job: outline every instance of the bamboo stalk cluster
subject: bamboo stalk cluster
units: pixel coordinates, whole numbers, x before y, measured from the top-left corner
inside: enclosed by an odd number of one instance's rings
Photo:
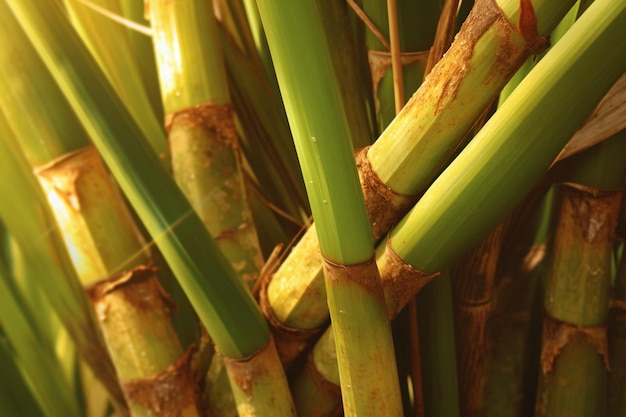
[[[625,415],[623,337],[624,274],[620,222],[625,167],[623,131],[573,157],[553,162],[626,68],[626,46],[622,40],[626,6],[609,0],[594,3],[502,0],[427,2],[314,2],[153,0],[141,7],[127,0],[0,0],[0,175],[0,290],[0,363],[17,381],[12,395],[5,377],[0,375],[0,413],[39,415],[138,416],[404,416]],[[150,25],[148,41],[122,25],[137,18]],[[413,12],[422,22],[415,31]]]

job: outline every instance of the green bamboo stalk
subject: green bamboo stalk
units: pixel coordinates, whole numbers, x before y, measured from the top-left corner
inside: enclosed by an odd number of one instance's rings
[[[392,231],[387,242],[378,248],[378,261],[389,313],[393,317],[408,300],[435,272],[444,268],[494,228],[550,165],[560,150],[608,89],[619,77],[626,67],[625,45],[615,48],[615,40],[620,38],[620,27],[626,23],[626,7],[606,0],[598,0],[563,39],[542,60],[476,136],[433,184],[409,213]],[[561,103],[568,103],[568,113],[549,114],[546,109],[557,109]],[[576,75],[579,70],[586,75],[582,78]],[[526,138],[524,142],[518,142],[520,137]],[[584,96],[584,101],[575,99]],[[510,150],[515,143],[515,151]]]
[[[357,149],[371,145],[376,135],[376,130],[370,117],[373,99],[368,94],[369,90],[363,87],[367,81],[367,76],[359,61],[359,55],[360,51],[349,28],[350,24],[347,5],[345,2],[325,1],[317,2],[320,12],[324,17],[322,21],[327,47],[330,52],[335,72],[339,82],[339,86],[344,108],[349,109],[346,113],[348,123],[350,127],[353,148]]]
[[[263,262],[256,230],[247,201],[241,168],[241,159],[217,28],[210,1],[177,1],[179,2],[155,1],[150,4],[151,21],[154,31],[154,41],[163,98],[174,177],[216,241],[241,278],[251,287],[257,278]]]
[[[30,162],[45,192],[80,280],[86,285],[130,408],[133,415],[146,415],[155,410],[175,409],[191,416],[198,415],[196,392],[188,361],[169,318],[168,300],[157,280],[156,271],[149,263],[144,241],[132,220],[115,185],[95,149],[89,145],[88,139],[71,109],[9,10],[5,7],[3,29],[12,33],[10,44],[4,46],[0,55],[0,72],[5,93],[0,100],[0,106],[9,114],[12,126],[19,132],[22,146],[29,150]],[[38,104],[45,102],[64,116],[47,115],[48,109]],[[146,387],[156,391],[159,395],[144,395]]]
[[[3,133],[3,139],[0,143],[2,160],[0,164],[0,172],[7,181],[0,181],[0,195],[4,196],[5,203],[0,206],[0,215],[12,235],[21,248],[29,248],[22,251],[25,263],[32,267],[32,272],[75,344],[82,359],[91,367],[110,393],[112,401],[121,415],[127,415],[124,397],[117,380],[117,376],[97,325],[97,320],[77,277],[63,244],[58,228],[46,204],[40,188],[33,175],[25,175],[31,170],[22,153],[15,144],[16,140],[3,113],[0,110],[0,127]],[[19,222],[15,219],[26,219]]]
[[[286,382],[266,323],[256,304],[227,261],[219,251],[214,241],[179,189],[151,151],[137,125],[121,105],[119,98],[113,93],[106,79],[71,28],[59,8],[52,7],[43,14],[33,1],[10,1],[10,5],[44,61],[59,84],[113,174],[175,274],[193,306],[221,353],[226,357],[242,361],[251,367],[257,366],[254,355],[267,348],[270,354],[262,359],[272,362],[266,365],[277,371],[273,376],[274,401],[272,408],[278,415],[293,415],[293,406]],[[259,386],[247,384],[247,379],[230,375],[237,386],[235,396],[239,395],[246,400],[254,397]],[[139,165],[132,161],[143,161]]]
[[[546,288],[544,325],[541,358],[541,373],[536,405],[536,415],[543,416],[568,414],[575,416],[607,415],[607,374],[609,363],[606,329],[608,314],[611,266],[616,224],[622,197],[621,189],[626,171],[624,159],[626,155],[626,142],[623,137],[616,137],[565,161],[566,179],[571,181],[561,185],[561,210],[554,243],[554,255]],[[586,395],[571,395],[585,391]]]
[[[259,275],[263,261],[260,245],[245,189],[241,157],[216,20],[213,15],[212,2],[192,1],[156,1],[151,3],[150,14],[155,37],[154,42],[165,112],[174,178],[216,241],[220,250],[230,262],[240,278],[249,288],[253,287]],[[217,385],[226,379],[214,380],[208,379],[205,384],[210,390],[206,400],[208,409],[224,408],[222,402],[231,404],[229,384]],[[263,393],[264,379],[270,377],[274,371],[268,368],[265,375],[256,375],[250,383],[260,388],[255,391],[257,398],[239,395],[238,401],[243,403],[257,402],[257,407],[267,407],[269,392]],[[225,367],[218,367],[223,371],[237,372],[235,362],[230,361]],[[260,362],[264,360],[259,353],[256,360]],[[216,356],[213,361],[222,361],[221,357]]]
[[[572,28],[532,71],[472,141],[438,178],[411,211],[396,227],[391,235],[391,245],[400,257],[420,271],[431,272],[439,270],[461,254],[467,245],[485,235],[517,202],[531,187],[593,107],[624,70],[626,59],[610,45],[625,14],[622,7],[599,1]],[[549,114],[546,109],[558,108],[568,102],[568,114]],[[576,74],[586,74],[585,80],[580,80]],[[497,195],[498,199],[491,200],[486,204],[487,199]],[[600,54],[608,58],[599,60]],[[514,142],[516,151],[510,150]],[[575,99],[584,96],[585,101]],[[521,136],[527,140],[519,142]],[[449,187],[453,184],[454,193]]]
[[[428,58],[428,51],[434,40],[438,16],[440,15],[442,3],[438,1],[416,3],[408,1],[398,1],[397,10],[402,68],[402,77],[403,81],[402,92],[403,97],[409,97],[415,92],[422,82]],[[371,28],[367,28],[365,34],[366,45],[368,52],[373,87],[376,104],[379,129],[383,131],[395,117],[397,112],[394,103],[394,82],[389,45],[384,45]],[[371,21],[382,36],[388,43],[391,38],[387,6],[385,2],[364,0],[362,6],[363,11]]]
[[[422,362],[422,371],[424,406],[424,415],[431,416],[438,416],[457,417],[461,415],[457,370],[458,366],[455,357],[455,345],[458,349],[459,342],[455,337],[452,291],[449,272],[444,271],[441,277],[427,284],[416,298],[419,319],[420,347]]]
[[[275,66],[278,80],[294,139],[314,218],[318,221],[317,232],[324,264],[325,283],[337,352],[345,416],[401,415],[402,407],[389,321],[385,310],[378,272],[373,257],[373,244],[372,235],[354,161],[350,129],[331,55],[325,42],[321,16],[323,9],[313,2],[304,2],[286,7],[267,1],[258,2]],[[311,80],[308,84],[300,82],[307,77]],[[303,28],[301,22],[308,22]]]
[[[166,164],[169,157],[164,132],[153,110],[153,106],[146,91],[139,66],[137,49],[133,47],[127,28],[99,13],[80,0],[63,0],[69,16],[74,26],[102,68],[131,113],[138,123],[158,155]],[[119,16],[123,16],[123,7],[120,0],[88,0],[92,4]]]
[[[438,173],[484,109],[497,95],[508,79],[533,51],[529,44],[537,39],[525,40],[520,30],[509,19],[517,20],[518,4],[507,3],[502,11],[486,0],[481,0],[446,54],[400,113],[371,148],[363,153],[359,163],[365,197],[375,238],[381,238],[388,230],[416,200],[416,194],[421,193]],[[268,307],[277,322],[295,329],[314,329],[324,324],[328,317],[325,305],[325,294],[316,290],[321,286],[321,261],[315,261],[315,254],[299,248],[291,254],[273,276],[267,288]],[[564,3],[543,2],[534,5],[540,18],[539,35],[547,35],[567,11],[568,5]],[[313,236],[302,241],[314,251]],[[445,86],[454,88],[446,90]]]

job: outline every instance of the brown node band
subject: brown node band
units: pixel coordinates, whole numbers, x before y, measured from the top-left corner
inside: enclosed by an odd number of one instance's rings
[[[375,239],[377,240],[385,234],[393,225],[397,223],[408,210],[414,205],[419,196],[411,196],[397,193],[391,189],[379,178],[377,174],[372,168],[367,156],[369,146],[356,151],[355,159],[364,196],[366,208],[372,227],[372,231]]]
[[[595,349],[603,359],[606,369],[610,371],[608,352],[606,327],[585,327],[572,325],[558,320],[548,315],[544,317],[543,337],[541,357],[541,367],[543,374],[547,374],[553,370],[555,360],[563,349],[570,343],[576,340],[583,340]]]
[[[154,412],[155,417],[179,417],[184,409],[192,405],[199,409],[198,397],[199,397],[190,367],[190,358],[195,347],[191,346],[184,355],[165,371],[151,377],[122,381],[121,386],[130,403],[134,403]]]
[[[110,277],[96,282],[84,288],[93,304],[95,304],[103,300],[108,294],[126,287],[131,287],[138,284],[147,284],[152,285],[164,303],[170,310],[175,311],[176,307],[174,302],[163,288],[156,277],[157,268],[151,265],[140,265],[130,270],[122,272]],[[131,303],[138,308],[152,308],[153,304],[150,300],[145,300],[143,296],[135,294],[133,291],[125,291],[125,296],[131,299]]]
[[[291,327],[285,324],[276,317],[270,304],[267,292],[271,276],[269,274],[262,277],[260,283],[260,287],[258,291],[258,300],[260,308],[270,327],[280,359],[286,369],[295,361],[306,348],[308,344],[324,330],[326,326],[313,329],[302,329]]]
[[[215,130],[222,139],[232,147],[237,147],[237,139],[233,116],[233,107],[231,103],[221,105],[208,103],[203,103],[197,105],[177,110],[166,115],[164,124],[166,132],[170,133],[173,126],[183,126],[189,129],[202,126],[208,129]]]
[[[402,260],[393,249],[391,245],[391,241],[388,235],[383,254],[377,258],[377,262],[380,273],[388,309],[390,317],[395,317],[400,311],[417,293],[422,288],[431,280],[439,275],[440,272],[432,273],[428,273],[420,271]]]
[[[380,275],[376,265],[376,261],[374,257],[364,263],[352,265],[346,265],[337,263],[322,256],[323,262],[323,267],[326,271],[326,275],[330,280],[338,283],[347,281],[354,282],[366,289],[373,294],[377,293],[382,296],[381,290]]]
[[[93,158],[101,159],[95,145],[88,145],[64,154],[43,165],[39,166],[34,169],[34,172],[38,175],[44,174],[47,170],[55,170],[55,168],[66,169],[63,165],[70,161],[74,161],[70,164],[72,168],[78,168],[86,165],[90,165]],[[102,163],[99,160],[98,163]]]

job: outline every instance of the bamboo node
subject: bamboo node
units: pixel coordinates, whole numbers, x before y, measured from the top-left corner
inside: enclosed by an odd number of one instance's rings
[[[295,362],[311,341],[319,335],[325,329],[326,325],[313,329],[301,329],[288,326],[277,318],[270,304],[267,292],[270,281],[271,275],[267,274],[259,281],[258,298],[259,306],[270,327],[280,359],[286,369]]]
[[[603,359],[606,369],[610,371],[608,352],[607,332],[605,327],[595,327],[577,326],[560,321],[546,314],[544,322],[542,341],[541,364],[541,368],[544,375],[552,371],[554,367],[554,363],[562,350],[569,344],[577,340],[582,340],[592,346]]]
[[[355,157],[357,167],[360,181],[364,196],[366,208],[372,227],[373,236],[377,240],[381,237],[414,205],[419,196],[413,196],[401,194],[394,191],[383,182],[372,168],[367,155],[368,151],[370,147],[366,147],[357,151]]]
[[[192,129],[201,126],[206,129],[215,131],[217,135],[225,143],[233,148],[238,148],[238,144],[234,122],[232,104],[215,104],[208,102],[173,111],[165,116],[164,127],[169,136],[169,141],[173,137],[169,135],[175,126],[182,126],[186,129]]]
[[[243,359],[226,357],[220,353],[230,378],[248,397],[252,396],[253,384],[259,375],[266,375],[271,373],[272,361],[268,360],[268,356],[272,356],[274,348],[274,341],[271,336],[268,342],[260,349],[252,355]]]
[[[124,381],[121,384],[124,392],[130,403],[134,403],[154,412],[154,417],[177,417],[183,414],[183,410],[193,407],[199,410],[199,395],[192,374],[190,364],[191,356],[195,347],[191,346],[184,355],[166,370],[154,376]]]
[[[363,263],[357,264],[347,265],[335,262],[323,256],[322,257],[325,274],[329,280],[339,285],[347,281],[356,283],[361,287],[367,290],[374,295],[380,295],[382,301],[382,289],[380,281],[380,276],[376,265],[375,256]]]
[[[76,186],[76,182],[84,172],[89,172],[94,165],[102,165],[98,151],[93,145],[90,145],[64,154],[41,166],[34,168],[34,172],[43,188],[49,196],[53,194],[55,199],[59,199],[63,201],[67,207],[79,213],[81,207],[80,200]]]
[[[87,293],[98,313],[106,313],[106,297],[116,291],[123,290],[124,296],[129,299],[131,304],[140,309],[150,309],[154,308],[154,301],[151,295],[146,296],[146,293],[158,294],[159,298],[169,311],[175,311],[176,307],[174,302],[163,288],[156,277],[157,268],[151,265],[140,265],[130,270],[122,272],[105,279],[96,282],[85,287]],[[143,291],[136,291],[137,284],[150,286]]]
[[[381,277],[388,311],[390,317],[395,317],[400,311],[429,281],[438,276],[441,272],[430,273],[424,272],[417,269],[400,258],[392,247],[389,235],[383,253],[378,257],[377,262]]]

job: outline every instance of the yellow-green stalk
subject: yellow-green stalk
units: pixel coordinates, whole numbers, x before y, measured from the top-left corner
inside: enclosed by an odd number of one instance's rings
[[[188,355],[185,355],[169,318],[169,300],[160,285],[145,249],[145,243],[134,223],[115,184],[65,99],[10,12],[5,6],[3,30],[12,32],[11,44],[4,47],[0,56],[0,71],[5,92],[0,99],[0,105],[7,113],[39,181],[56,218],[74,266],[92,301],[132,414],[138,416],[161,410],[176,409],[189,416],[199,416],[196,391],[189,367]],[[40,104],[47,102],[56,114]],[[146,395],[146,390],[160,393]]]
[[[34,1],[10,0],[9,4],[77,115],[123,191],[171,268],[219,351],[226,357],[255,366],[255,355],[262,351],[268,354],[262,358],[274,372],[259,382],[273,384],[272,409],[279,415],[293,415],[293,405],[286,381],[267,324],[254,300],[224,256],[185,197],[148,146],[147,141],[135,121],[125,109],[106,78],[69,24],[61,9],[51,4],[44,14]],[[255,384],[250,384],[248,379],[235,379],[237,394],[244,403],[258,399],[256,391],[268,389]],[[260,402],[254,405],[267,408],[269,404]]]
[[[118,383],[117,376],[98,326],[93,310],[77,277],[65,248],[57,226],[50,212],[40,187],[31,172],[31,168],[18,146],[4,113],[0,110],[0,125],[2,129],[0,173],[5,180],[0,182],[0,194],[5,201],[0,207],[0,216],[12,236],[22,249],[25,263],[31,266],[33,276],[37,278],[36,284],[40,286],[74,343],[81,358],[91,367],[107,389],[117,410],[120,415],[128,415],[123,394]]]
[[[366,0],[362,2],[362,9],[372,25],[365,24],[365,38],[372,81],[379,131],[383,131],[396,116],[398,108],[394,98],[408,98],[414,93],[422,82],[428,56],[428,51],[432,44],[435,32],[437,19],[441,11],[439,2],[425,2],[397,1],[396,25],[395,32],[390,24],[387,2]],[[394,87],[398,81],[398,77],[393,75],[392,66],[392,48],[394,32],[398,33],[397,39],[401,66],[395,70],[401,74],[402,84],[399,89]],[[383,43],[379,37],[383,38],[387,42]]]
[[[216,23],[210,2],[190,0],[173,2],[160,0],[149,2],[150,17],[154,33],[154,42],[163,99],[174,178],[212,235],[243,281],[252,286],[255,282],[263,262],[255,227],[247,201],[241,168],[241,158]]]
[[[437,174],[484,109],[497,95],[508,79],[532,52],[537,52],[538,37],[532,37],[527,32],[533,27],[521,29],[516,25],[519,3],[506,2],[501,9],[488,0],[477,1],[471,14],[445,56],[433,69],[425,81],[394,120],[381,135],[377,142],[359,156],[362,184],[375,238],[379,239],[409,208]],[[269,305],[276,320],[291,328],[314,329],[324,324],[328,317],[325,307],[325,294],[316,290],[320,287],[322,265],[320,260],[306,264],[296,253],[304,253],[305,249],[299,250],[292,253],[273,276],[267,289]],[[534,4],[539,21],[538,36],[546,36],[568,10],[568,4],[543,1]],[[314,236],[304,241],[315,252]],[[316,254],[307,252],[307,258],[314,258]],[[297,302],[302,295],[303,303]]]
[[[626,68],[626,43],[616,47],[616,39],[620,39],[620,28],[626,24],[626,5],[619,5],[607,0],[597,0],[587,12],[533,70],[470,143],[431,186],[415,206],[392,231],[387,241],[378,248],[378,262],[390,316],[394,316],[415,292],[424,285],[424,281],[459,257],[462,253],[487,235],[531,188],[578,127]],[[567,103],[568,113],[549,112],[550,109],[557,109]]]
[[[546,287],[544,324],[543,328],[540,381],[536,404],[536,416],[564,415],[581,416],[608,415],[606,391],[609,366],[607,331],[611,270],[615,232],[623,194],[622,190],[625,171],[626,141],[623,136],[617,136],[565,161],[563,182],[560,186],[560,213],[554,241],[553,257]]]
[[[386,311],[378,272],[374,259],[372,234],[353,156],[351,134],[338,81],[327,44],[323,42],[322,9],[311,0],[288,6],[261,0],[259,8],[274,61],[278,81],[292,131],[313,214],[316,220],[321,254],[324,260],[324,273],[329,308],[336,344],[344,412],[345,416],[398,416],[403,414],[390,326]]]
[[[158,121],[144,83],[140,69],[140,56],[136,55],[137,48],[133,47],[128,29],[119,23],[95,10],[94,6],[118,16],[124,16],[121,0],[88,0],[89,5],[80,0],[63,0],[72,23],[104,71],[119,95],[148,138],[158,156],[167,163],[168,157],[168,151],[164,132]]]

